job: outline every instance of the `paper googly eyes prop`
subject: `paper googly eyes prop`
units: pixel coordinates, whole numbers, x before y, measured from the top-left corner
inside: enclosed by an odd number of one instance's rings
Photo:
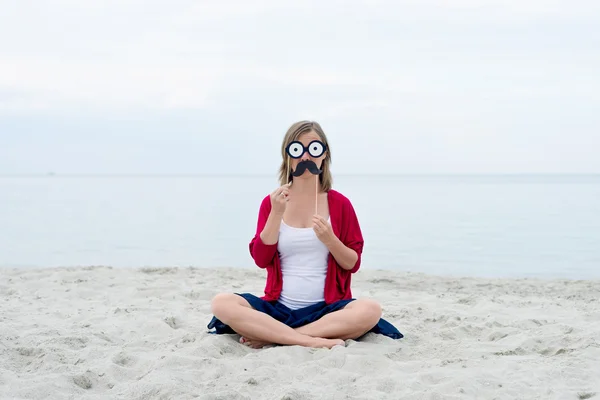
[[[306,150],[312,157],[316,158],[320,157],[325,152],[326,148],[325,144],[318,140],[313,140],[306,148],[300,141],[294,141],[289,144],[286,149],[288,155],[293,158],[296,159],[300,158]]]
[[[321,142],[317,140],[316,140],[314,141],[313,141],[309,144],[308,149],[309,153],[311,156],[316,158],[322,156],[326,149],[326,146]]]
[[[291,142],[286,149],[289,156],[296,159],[297,158],[301,157],[301,156],[304,152],[304,146],[299,142]]]

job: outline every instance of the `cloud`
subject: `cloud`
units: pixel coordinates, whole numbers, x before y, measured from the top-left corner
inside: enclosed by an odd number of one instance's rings
[[[262,87],[266,92],[285,87],[292,93],[305,88],[337,90],[356,88],[368,97],[348,100],[353,106],[330,104],[328,108],[342,110],[377,104],[388,104],[414,96],[449,97],[475,91],[540,94],[552,89],[585,91],[580,82],[582,64],[590,65],[586,78],[600,63],[600,58],[590,51],[594,40],[585,32],[599,6],[594,2],[490,0],[483,3],[472,0],[447,1],[437,0],[366,0],[319,2],[315,0],[287,3],[270,0],[251,2],[231,0],[221,2],[180,0],[170,2],[137,0],[92,2],[68,0],[37,2],[25,0],[21,2],[1,2],[3,13],[0,26],[0,86],[14,95],[0,102],[0,109],[3,113],[80,108],[104,110],[198,108],[219,107],[218,98],[230,103],[246,87]],[[587,88],[598,88],[598,79],[587,79]]]
[[[600,165],[590,149],[598,147],[600,92],[600,54],[597,50],[600,3],[594,1],[444,0],[350,0],[284,2],[271,0],[243,1],[172,0],[38,1],[0,1],[0,142],[0,170],[18,171],[159,172],[206,172],[223,154],[212,154],[210,148],[226,149],[241,164],[231,163],[232,172],[244,164],[254,172],[268,171],[277,160],[281,136],[292,121],[309,118],[320,121],[336,143],[336,171],[354,172],[356,154],[364,154],[366,137],[378,146],[366,155],[368,171],[441,172],[600,171]],[[257,142],[268,156],[257,157],[255,150]]]
[[[36,63],[21,60],[15,61],[5,60],[0,62],[0,87],[8,88],[14,95],[15,102],[4,101],[4,109],[22,110],[29,107],[40,110],[59,109],[65,107],[111,109],[117,109],[130,107],[149,108],[191,108],[204,106],[212,90],[218,83],[221,73],[218,68],[195,65],[151,65],[131,63],[100,63],[76,61],[46,61],[41,69]]]

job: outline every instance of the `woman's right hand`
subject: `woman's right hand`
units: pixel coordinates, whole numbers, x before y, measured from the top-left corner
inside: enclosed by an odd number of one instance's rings
[[[288,183],[276,189],[272,192],[270,196],[272,209],[272,212],[282,216],[286,208],[287,202],[289,198],[289,188],[292,183]]]

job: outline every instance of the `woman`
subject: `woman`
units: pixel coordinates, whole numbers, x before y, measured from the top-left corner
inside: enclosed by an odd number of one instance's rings
[[[264,297],[245,294],[220,293],[212,301],[213,318],[208,325],[209,329],[215,328],[215,333],[237,333],[241,335],[240,342],[255,348],[270,344],[295,345],[330,348],[336,345],[344,345],[346,339],[356,339],[369,332],[380,333],[396,339],[404,337],[396,328],[381,318],[382,311],[379,303],[369,299],[352,299],[350,276],[360,268],[363,240],[359,224],[351,202],[342,194],[332,189],[332,179],[330,171],[331,153],[326,136],[318,122],[301,121],[292,125],[285,135],[282,146],[282,163],[279,170],[280,186],[264,198],[260,207],[256,232],[249,245],[250,252],[257,266],[268,271]]]

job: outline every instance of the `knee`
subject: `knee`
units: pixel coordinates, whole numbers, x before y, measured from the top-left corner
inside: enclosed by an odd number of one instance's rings
[[[228,311],[232,309],[232,305],[236,304],[236,299],[237,295],[230,293],[219,293],[212,299],[211,304],[211,310],[214,316],[221,320],[227,317]]]
[[[359,306],[361,317],[360,319],[364,322],[365,326],[369,329],[377,324],[382,315],[382,308],[380,304],[376,301],[372,299],[360,299],[360,306]]]

